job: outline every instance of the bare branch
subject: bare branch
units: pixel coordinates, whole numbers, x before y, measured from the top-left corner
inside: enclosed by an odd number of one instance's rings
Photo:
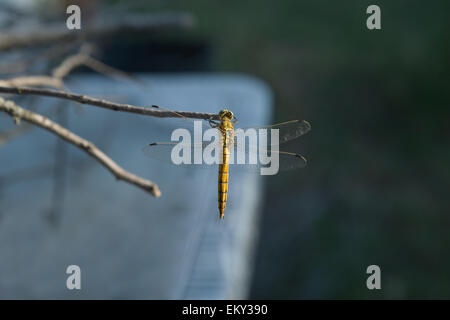
[[[23,120],[38,126],[51,132],[68,142],[74,145],[87,153],[108,169],[118,180],[122,180],[132,184],[148,192],[154,196],[159,197],[161,193],[157,185],[150,181],[135,175],[125,170],[118,165],[110,158],[92,143],[80,137],[56,123],[41,115],[22,108],[18,106],[12,101],[7,101],[0,97],[0,110],[10,115],[14,119],[23,119]]]
[[[61,79],[53,77],[45,76],[25,76],[21,77],[18,77],[7,80],[0,80],[0,86],[14,87],[27,86],[47,86],[57,88],[63,88],[63,83]]]
[[[60,90],[47,89],[23,87],[9,87],[0,85],[0,93],[4,93],[24,95],[35,95],[53,97],[75,101],[81,103],[95,106],[115,111],[127,112],[132,113],[149,116],[166,118],[167,117],[175,118],[180,117],[209,120],[209,119],[218,120],[218,115],[210,113],[191,112],[183,111],[174,111],[158,110],[154,108],[148,108],[139,106],[135,106],[127,104],[121,104],[101,99],[94,98],[84,95],[72,93]],[[157,108],[159,106],[153,106]]]
[[[51,76],[40,75],[16,77],[6,80],[0,80],[0,86],[16,87],[27,86],[46,86],[60,89],[64,87],[63,79],[71,73],[75,68],[83,65],[88,67],[99,73],[102,73],[114,77],[127,78],[137,82],[140,82],[136,77],[129,74],[108,66],[92,58],[85,53],[79,53],[68,57],[57,67],[53,71]],[[86,47],[82,47],[79,51],[87,51]]]
[[[62,79],[68,75],[71,71],[77,67],[82,66],[86,66],[99,73],[107,75],[112,77],[123,78],[131,79],[135,81],[139,81],[136,77],[130,74],[117,69],[111,67],[83,53],[78,53],[67,58],[56,68],[52,72],[53,77],[60,79]]]

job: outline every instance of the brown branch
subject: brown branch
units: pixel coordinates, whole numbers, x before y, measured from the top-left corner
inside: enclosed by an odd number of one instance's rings
[[[218,115],[210,113],[191,112],[183,111],[177,111],[157,110],[158,106],[153,106],[153,108],[148,108],[139,106],[135,106],[127,104],[121,104],[101,99],[94,98],[84,95],[72,93],[60,90],[47,89],[23,87],[12,87],[0,86],[0,93],[4,93],[24,95],[35,95],[52,97],[65,99],[99,107],[115,111],[126,112],[149,116],[165,118],[168,117],[176,118],[183,117],[189,118],[209,120],[209,119],[218,120]]]
[[[113,77],[121,78],[125,78],[140,82],[136,77],[130,74],[117,69],[111,67],[93,58],[86,54],[82,53],[78,53],[67,58],[56,68],[53,70],[52,75],[55,78],[62,79],[66,77],[72,70],[80,66],[84,66],[88,67],[97,72],[103,74]]]
[[[38,76],[30,76],[16,77],[11,79],[5,80],[0,80],[0,86],[14,87],[27,86],[47,86],[57,88],[62,88],[63,84],[62,80],[58,78],[47,76],[42,76],[36,75]]]
[[[141,83],[138,78],[110,67],[88,56],[89,53],[93,51],[92,45],[85,43],[80,47],[80,53],[72,55],[67,58],[57,67],[52,72],[52,76],[38,75],[17,77],[6,80],[0,80],[0,86],[12,87],[31,86],[45,86],[60,89],[64,88],[63,79],[71,73],[76,67],[85,65],[96,71],[113,77],[115,76],[123,78],[128,78],[134,81]],[[19,136],[18,134],[13,134],[17,131],[14,128],[9,135],[8,132],[3,134],[2,142],[4,143],[9,139]]]
[[[16,87],[27,86],[46,86],[60,89],[64,87],[63,79],[71,73],[76,68],[83,65],[88,67],[99,73],[105,74],[114,77],[127,78],[137,82],[140,82],[137,78],[129,74],[108,66],[92,58],[86,53],[80,53],[84,51],[92,51],[87,45],[81,47],[80,51],[81,52],[68,57],[57,67],[52,72],[52,76],[41,75],[25,76],[17,77],[6,80],[0,80],[0,86]]]
[[[28,76],[16,77],[11,79],[5,80],[0,80],[0,85],[5,86],[11,87],[26,86],[46,86],[58,88],[64,88],[63,78],[69,74],[76,66],[83,63],[83,61],[79,61],[76,63],[67,64],[68,59],[70,62],[71,56],[61,63],[61,65],[52,72],[53,76]],[[9,140],[22,135],[21,133],[26,132],[25,128],[31,126],[31,125],[15,128],[0,135],[0,146],[5,143]],[[85,51],[90,48],[84,47]],[[83,50],[83,47],[79,50]],[[15,121],[19,121],[16,118]]]
[[[80,54],[77,54],[70,56],[64,60],[61,64],[52,71],[52,76],[56,78],[61,79],[65,78],[72,70],[79,66],[84,65],[86,64],[87,56],[88,55]]]
[[[38,126],[49,131],[86,152],[109,170],[118,180],[122,180],[132,184],[148,192],[158,198],[161,194],[157,185],[150,181],[135,175],[123,169],[92,143],[80,137],[56,123],[41,115],[22,108],[18,106],[12,101],[7,101],[0,97],[0,110],[10,115],[14,119],[21,119]]]

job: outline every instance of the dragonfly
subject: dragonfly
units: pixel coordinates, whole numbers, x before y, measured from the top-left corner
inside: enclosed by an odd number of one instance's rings
[[[211,142],[179,142],[151,142],[143,148],[144,154],[152,158],[171,162],[176,165],[198,167],[211,167],[218,163],[218,207],[220,219],[224,219],[225,210],[227,202],[230,165],[235,165],[241,169],[253,171],[267,169],[268,162],[254,162],[258,157],[270,155],[272,159],[277,158],[278,164],[277,171],[304,167],[307,162],[306,158],[299,154],[291,152],[279,151],[278,145],[295,139],[310,131],[311,125],[305,120],[292,120],[267,126],[256,127],[236,128],[237,119],[232,111],[228,109],[223,109],[218,114],[218,120],[208,119],[209,127],[202,121],[202,129],[213,129],[217,132],[215,139]],[[217,162],[213,163],[185,162],[174,161],[173,157],[175,148],[180,149],[187,147],[188,159],[195,158],[195,153],[200,152],[201,155],[207,148],[218,151],[213,153]],[[242,134],[250,131],[261,132],[276,130],[278,136],[270,140],[266,139],[264,143],[246,142],[244,134],[242,141]],[[188,122],[192,122],[192,119],[188,119],[174,112]],[[241,159],[254,159],[247,163]],[[240,156],[241,161],[235,161]]]

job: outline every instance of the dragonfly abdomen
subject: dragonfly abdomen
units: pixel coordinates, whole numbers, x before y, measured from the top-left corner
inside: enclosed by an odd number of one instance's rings
[[[228,184],[229,171],[230,153],[230,146],[232,145],[233,133],[233,129],[232,124],[228,121],[222,121],[221,125],[222,139],[223,146],[222,153],[222,160],[219,166],[218,196],[218,206],[221,220],[223,219],[227,200]]]
[[[219,166],[219,170],[218,193],[218,206],[221,220],[223,218],[227,200],[228,184],[228,180],[229,162],[230,152],[228,146],[224,142],[222,163]]]

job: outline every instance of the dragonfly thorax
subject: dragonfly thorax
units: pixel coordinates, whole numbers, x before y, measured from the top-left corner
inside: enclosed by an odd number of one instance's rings
[[[233,112],[227,109],[224,109],[219,112],[219,119],[222,121],[226,120],[231,121],[234,117],[234,116]]]

